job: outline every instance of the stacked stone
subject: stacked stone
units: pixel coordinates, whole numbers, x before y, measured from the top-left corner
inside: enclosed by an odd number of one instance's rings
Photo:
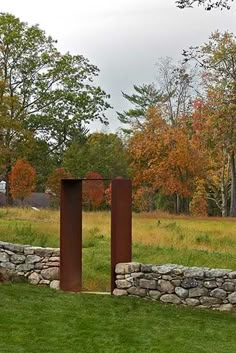
[[[236,272],[228,269],[215,269],[192,267],[187,267],[180,265],[173,264],[159,265],[148,265],[137,263],[121,263],[116,265],[115,271],[116,273],[116,287],[112,293],[117,296],[137,296],[159,301],[165,303],[181,304],[190,306],[194,306],[202,308],[211,308],[222,311],[236,311]]]
[[[40,285],[46,285],[52,288],[59,289],[59,277],[60,255],[60,250],[57,248],[51,248],[33,247],[29,245],[12,244],[5,242],[0,242],[0,268],[16,273],[17,276],[27,279],[29,283]]]

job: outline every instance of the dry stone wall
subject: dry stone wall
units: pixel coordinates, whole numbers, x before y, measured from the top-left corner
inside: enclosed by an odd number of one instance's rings
[[[30,283],[40,285],[46,285],[52,288],[59,289],[59,277],[60,255],[60,250],[57,248],[50,248],[34,247],[29,245],[13,244],[5,242],[0,242],[0,268],[16,274],[19,277],[26,279]]]
[[[137,296],[152,300],[157,300],[163,303],[181,304],[187,306],[195,306],[201,308],[210,308],[222,311],[236,311],[236,272],[228,269],[215,269],[192,267],[187,267],[175,264],[155,265],[148,265],[137,263],[121,263],[116,265],[115,271],[116,273],[116,287],[112,293],[117,296]]]
[[[116,287],[112,293],[117,296],[135,296],[167,303],[180,304],[188,306],[194,306],[202,308],[210,308],[222,311],[236,311],[236,271],[228,269],[213,269],[207,268],[189,267],[173,264],[158,265],[144,264],[131,262],[117,264],[115,269],[116,275]],[[50,248],[34,247],[29,245],[13,244],[0,241],[0,281],[1,279],[1,271],[7,271],[27,281],[32,284],[49,286],[52,288],[59,289],[60,248]]]

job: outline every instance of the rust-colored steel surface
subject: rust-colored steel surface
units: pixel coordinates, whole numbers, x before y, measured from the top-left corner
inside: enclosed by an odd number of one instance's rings
[[[111,214],[111,294],[115,286],[115,267],[117,263],[122,262],[130,262],[132,257],[132,185],[130,180],[118,179],[112,179]]]
[[[65,291],[71,291],[76,292],[81,291],[82,287],[82,180],[64,179],[61,183],[61,199],[60,222],[60,288]]]

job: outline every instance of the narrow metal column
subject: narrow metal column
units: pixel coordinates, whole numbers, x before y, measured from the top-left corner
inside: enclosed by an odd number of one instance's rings
[[[115,286],[115,267],[117,263],[122,262],[130,262],[132,255],[132,249],[131,245],[132,241],[131,237],[132,231],[132,185],[130,180],[118,179],[112,180],[111,215],[111,294]]]
[[[72,291],[76,292],[81,291],[82,287],[82,180],[66,179],[61,181],[61,200],[60,223],[60,288],[65,291]]]

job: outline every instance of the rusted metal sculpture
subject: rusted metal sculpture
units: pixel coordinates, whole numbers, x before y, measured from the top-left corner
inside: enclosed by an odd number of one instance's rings
[[[111,214],[111,293],[115,287],[115,267],[117,263],[124,262],[130,262],[132,257],[132,241],[131,237],[132,231],[132,215],[131,211],[132,197],[132,188],[130,180],[114,179],[112,182]]]
[[[82,287],[82,180],[70,180],[62,180],[61,185],[61,201],[60,224],[60,288],[65,291],[81,291]]]
[[[60,225],[60,288],[65,291],[81,292],[82,288],[82,185],[83,179],[64,179],[61,183],[61,202]],[[115,286],[115,265],[119,262],[130,262],[132,255],[131,245],[132,223],[131,205],[132,199],[132,186],[130,180],[120,179],[112,179],[111,216],[111,293]]]

